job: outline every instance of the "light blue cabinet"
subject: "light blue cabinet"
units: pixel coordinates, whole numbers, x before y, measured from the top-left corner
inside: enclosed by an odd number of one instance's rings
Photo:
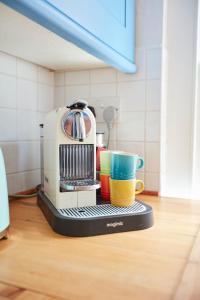
[[[11,7],[67,40],[70,41],[91,54],[101,59],[105,62],[119,69],[124,72],[134,73],[136,71],[134,49],[135,51],[135,0],[30,0],[2,0],[2,2]]]

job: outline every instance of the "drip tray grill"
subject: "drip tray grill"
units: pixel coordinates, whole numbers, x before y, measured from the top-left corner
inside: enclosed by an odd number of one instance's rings
[[[39,191],[37,195],[37,202],[44,214],[47,220],[54,231],[60,234],[67,236],[81,237],[115,233],[147,229],[153,225],[153,212],[151,206],[148,205],[141,201],[135,201],[134,205],[130,207],[115,207],[110,204],[99,204],[95,206],[91,206],[79,208],[56,209],[51,202],[43,192]]]
[[[58,209],[58,211],[62,216],[76,219],[79,218],[83,219],[88,218],[94,218],[110,216],[114,216],[139,214],[146,211],[146,207],[141,203],[137,201],[135,201],[134,205],[133,205],[129,207],[117,207],[113,206],[110,204],[105,204],[93,206],[63,209]]]

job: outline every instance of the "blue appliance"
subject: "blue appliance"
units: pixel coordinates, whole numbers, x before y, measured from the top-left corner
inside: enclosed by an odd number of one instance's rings
[[[10,221],[9,218],[9,206],[8,199],[7,182],[6,177],[5,166],[3,156],[1,149],[0,150],[0,239],[4,237],[7,237],[7,230],[9,226]]]

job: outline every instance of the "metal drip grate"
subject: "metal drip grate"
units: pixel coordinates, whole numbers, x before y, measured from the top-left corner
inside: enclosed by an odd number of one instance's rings
[[[63,209],[58,209],[58,211],[61,215],[65,217],[75,218],[95,218],[108,216],[125,215],[132,214],[130,215],[139,214],[146,211],[147,210],[145,206],[142,203],[135,201],[134,205],[133,205],[129,207],[117,207],[110,205],[112,204],[107,204],[92,206],[82,207]]]

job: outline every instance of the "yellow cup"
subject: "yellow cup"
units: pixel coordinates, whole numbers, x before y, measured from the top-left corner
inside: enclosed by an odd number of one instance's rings
[[[111,204],[115,206],[122,207],[132,206],[135,200],[135,195],[136,195],[144,191],[144,182],[141,180],[134,179],[126,180],[115,180],[110,178],[110,196]],[[139,183],[140,187],[140,188],[136,190],[136,187]]]

